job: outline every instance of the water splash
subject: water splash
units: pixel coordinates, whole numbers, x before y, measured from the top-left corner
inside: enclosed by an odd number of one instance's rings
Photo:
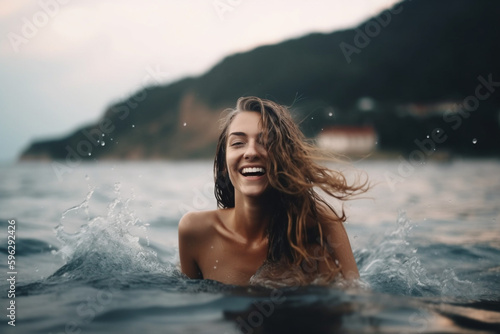
[[[91,189],[87,194],[85,200],[83,201],[79,204],[68,209],[63,212],[61,217],[61,221],[65,219],[67,214],[71,212],[83,209],[87,217],[87,220],[89,220],[89,202],[93,194],[95,189],[91,187]],[[62,222],[55,228],[63,227]],[[86,179],[88,178],[88,175],[85,175]]]
[[[361,278],[366,282],[376,291],[400,295],[432,297],[466,297],[475,295],[473,282],[458,279],[452,268],[447,268],[439,275],[431,275],[422,264],[418,255],[418,251],[409,240],[410,233],[414,226],[403,211],[399,211],[396,229],[387,233],[381,242],[376,243],[373,247],[361,250],[356,252]]]
[[[89,215],[89,203],[94,192],[92,188],[82,203],[67,210],[62,215],[61,222],[55,229],[57,238],[61,241],[62,245],[56,253],[64,259],[66,264],[53,274],[53,277],[62,277],[74,280],[96,280],[110,278],[117,279],[128,276],[140,275],[145,273],[154,274],[165,274],[169,276],[175,276],[177,271],[174,265],[160,263],[156,253],[148,247],[149,243],[147,236],[142,238],[136,234],[141,231],[147,232],[147,225],[140,221],[129,208],[129,201],[116,198],[107,206],[107,215],[99,216],[91,219]],[[82,210],[86,213],[81,226],[75,233],[66,232],[64,220],[68,213]],[[121,186],[118,182],[115,186],[115,194],[119,195]]]

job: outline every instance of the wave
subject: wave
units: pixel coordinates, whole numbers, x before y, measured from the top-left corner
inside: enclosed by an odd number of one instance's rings
[[[129,208],[129,201],[120,199],[117,185],[117,198],[109,204],[105,216],[90,217],[89,202],[93,195],[92,189],[81,203],[65,211],[55,231],[61,247],[51,250],[54,256],[62,257],[65,263],[50,276],[37,282],[18,286],[18,296],[43,295],[38,298],[41,302],[51,301],[53,310],[38,310],[30,318],[36,328],[44,314],[57,310],[70,319],[74,318],[82,328],[91,332],[105,332],[111,326],[116,326],[124,332],[135,332],[140,323],[143,332],[155,331],[157,323],[180,324],[190,323],[202,332],[220,332],[214,324],[234,323],[243,332],[260,328],[264,332],[325,332],[343,330],[350,332],[399,332],[403,329],[409,332],[463,332],[471,330],[495,331],[500,325],[499,301],[481,299],[474,282],[457,276],[453,268],[442,268],[441,272],[424,263],[437,252],[446,258],[465,257],[469,260],[486,255],[492,259],[499,253],[485,246],[431,244],[423,246],[410,237],[414,226],[402,211],[398,215],[396,227],[386,233],[381,241],[374,240],[366,247],[355,252],[361,278],[371,289],[310,286],[273,289],[258,286],[246,287],[232,286],[209,280],[192,280],[183,275],[174,263],[161,261],[148,240],[148,225],[140,221]],[[61,330],[67,321],[54,316],[45,328],[48,332]],[[30,241],[33,250],[49,246],[42,242]],[[70,222],[78,224],[79,228],[70,233]],[[209,318],[211,329],[204,321]]]
[[[57,250],[57,248],[50,244],[44,241],[36,239],[26,238],[18,238],[16,241],[16,256],[28,256],[34,254],[46,253],[51,252]],[[7,253],[7,245],[6,243],[0,247],[0,251],[3,253]]]
[[[478,293],[475,285],[472,281],[458,278],[453,268],[444,267],[440,273],[432,273],[422,263],[422,259],[432,257],[436,249],[444,249],[449,250],[449,246],[440,244],[430,247],[431,254],[422,251],[418,245],[413,244],[409,237],[414,226],[403,211],[399,211],[396,229],[389,231],[380,242],[371,241],[371,247],[358,250],[355,254],[359,268],[361,279],[369,284],[375,291],[397,295],[420,297],[443,297],[473,299]],[[446,254],[439,254],[446,259]]]
[[[129,208],[130,199],[124,200],[120,199],[120,184],[115,184],[115,192],[117,196],[108,206],[106,216],[89,217],[89,202],[95,192],[92,188],[81,203],[65,211],[62,215],[60,223],[55,229],[56,235],[62,245],[56,250],[44,242],[33,240],[26,243],[31,247],[23,247],[23,252],[51,251],[57,256],[61,256],[65,263],[45,280],[21,287],[21,294],[41,293],[57,284],[88,284],[95,287],[110,286],[115,288],[150,287],[180,291],[226,291],[228,287],[216,282],[191,280],[181,273],[175,263],[160,261],[147,236],[148,224],[141,222]],[[362,286],[367,286],[375,292],[401,296],[421,297],[458,298],[462,301],[478,300],[480,296],[487,299],[487,291],[479,291],[473,281],[458,276],[452,267],[441,266],[440,271],[433,270],[430,265],[423,265],[421,261],[432,259],[436,253],[450,263],[454,257],[484,258],[486,253],[493,259],[498,255],[498,251],[482,247],[476,248],[435,244],[424,246],[413,244],[410,234],[414,226],[403,211],[397,217],[396,228],[388,231],[381,241],[372,241],[366,248],[355,250],[355,256],[361,276]],[[71,227],[69,222],[76,223],[81,226],[74,232],[67,231],[67,227]]]

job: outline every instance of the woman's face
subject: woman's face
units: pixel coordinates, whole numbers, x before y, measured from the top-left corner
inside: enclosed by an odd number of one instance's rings
[[[246,111],[237,113],[228,129],[226,152],[226,164],[228,171],[229,177],[235,189],[235,198],[242,196],[257,197],[263,194],[268,186],[268,180],[266,168],[267,156],[267,152],[261,140],[262,136],[262,130],[260,121],[261,115],[257,112]]]

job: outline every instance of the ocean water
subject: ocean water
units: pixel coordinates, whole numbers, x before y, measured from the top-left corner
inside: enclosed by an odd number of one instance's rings
[[[0,333],[330,333],[500,333],[500,161],[455,159],[447,162],[430,162],[414,167],[397,161],[363,161],[354,163],[355,167],[366,172],[375,185],[364,197],[346,204],[348,219],[346,226],[361,276],[361,287],[310,287],[276,289],[228,286],[217,282],[185,279],[178,270],[177,223],[185,211],[215,209],[210,162],[100,163],[78,165],[58,174],[50,163],[25,163],[0,166],[0,245],[2,252],[0,263],[0,301],[3,311]],[[8,251],[15,257],[13,267],[8,268]],[[353,171],[345,166],[331,166],[342,169],[354,177]],[[8,325],[15,311],[15,327]],[[7,310],[13,300],[16,310]]]

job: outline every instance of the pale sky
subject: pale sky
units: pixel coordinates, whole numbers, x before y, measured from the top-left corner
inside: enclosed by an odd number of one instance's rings
[[[186,76],[195,76],[203,73],[229,54],[249,50],[264,44],[272,44],[313,32],[328,32],[353,27],[400,1],[398,0],[284,0],[280,1],[262,0],[99,0],[0,0],[0,162],[14,161],[33,139],[52,138],[67,134],[86,124],[95,122],[110,104],[126,97],[147,84],[172,82]]]

